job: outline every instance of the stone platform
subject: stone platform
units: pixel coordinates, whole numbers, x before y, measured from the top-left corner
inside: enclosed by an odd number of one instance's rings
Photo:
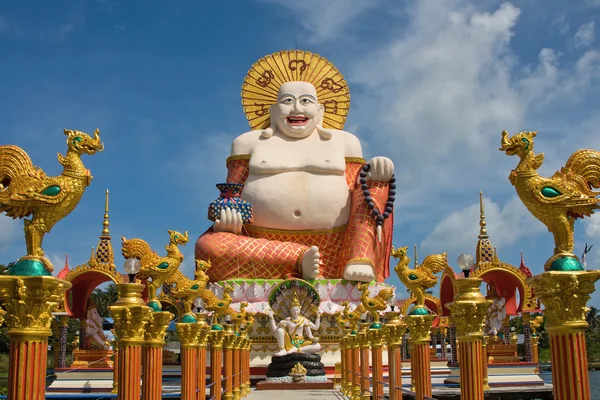
[[[326,389],[330,390],[334,389],[334,383],[329,380],[324,381],[308,381],[295,383],[293,382],[281,382],[259,381],[256,386],[256,390],[313,390],[321,390]]]

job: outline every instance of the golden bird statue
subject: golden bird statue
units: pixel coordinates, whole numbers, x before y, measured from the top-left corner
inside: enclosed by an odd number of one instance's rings
[[[432,288],[437,284],[438,278],[435,274],[441,272],[447,264],[447,253],[433,254],[426,257],[421,265],[415,265],[414,269],[409,268],[411,258],[406,255],[408,246],[397,248],[392,247],[391,256],[398,260],[397,264],[394,269],[402,283],[415,295],[416,299],[415,304],[409,313],[412,315],[428,315],[429,311],[425,306],[425,291]]]
[[[147,242],[142,239],[137,238],[129,239],[122,237],[122,254],[126,259],[133,258],[139,259],[141,268],[137,276],[138,279],[145,280],[148,287],[148,306],[155,311],[161,311],[162,307],[160,303],[157,299],[157,292],[164,282],[172,276],[178,269],[184,258],[178,246],[187,244],[189,238],[187,231],[183,234],[173,230],[168,230],[170,239],[169,243],[166,247],[167,255],[163,257],[154,252]]]
[[[206,307],[205,292],[212,294],[206,287],[210,277],[205,273],[211,266],[210,262],[196,259],[195,261],[196,267],[194,275],[194,279],[187,278],[180,270],[176,270],[163,284],[163,292],[167,292],[170,297],[181,300],[182,302],[184,313],[180,318],[181,322],[188,323],[192,323],[197,321],[196,317],[192,312],[192,306],[196,298],[201,297]]]
[[[578,150],[571,154],[564,167],[549,178],[540,176],[537,171],[544,161],[544,153],[536,155],[534,151],[534,142],[537,132],[521,132],[511,137],[503,130],[500,150],[511,156],[518,156],[520,160],[517,166],[508,176],[520,199],[532,215],[543,223],[553,235],[555,244],[554,255],[545,262],[544,270],[561,271],[580,271],[584,269],[574,251],[574,226],[575,220],[591,216],[600,206],[600,192],[591,190],[600,188],[600,152],[586,149]]]
[[[65,155],[58,154],[58,161],[64,168],[60,176],[48,177],[41,168],[34,166],[28,154],[18,146],[10,145],[0,146],[0,211],[13,219],[31,216],[33,218],[24,220],[24,226],[27,254],[9,268],[9,275],[51,275],[54,266],[44,255],[42,244],[44,235],[50,232],[54,225],[73,211],[80,201],[85,190],[91,184],[92,176],[81,160],[83,154],[91,155],[103,151],[104,147],[99,135],[99,129],[95,131],[93,137],[83,132],[65,129],[64,133],[67,137],[67,151]]]
[[[361,282],[357,284],[357,288],[361,291],[361,304],[364,308],[372,317],[373,321],[370,327],[376,329],[381,328],[379,312],[384,311],[388,306],[388,302],[394,295],[394,290],[391,288],[382,288],[373,298],[369,298],[370,292],[368,283]],[[354,310],[358,314],[356,311],[358,308]]]
[[[530,326],[532,330],[532,334],[535,335],[537,335],[537,333],[544,321],[544,317],[540,315],[539,315],[534,318],[534,319],[530,321]]]

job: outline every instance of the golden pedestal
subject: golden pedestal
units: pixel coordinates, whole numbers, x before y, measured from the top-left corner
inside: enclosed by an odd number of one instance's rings
[[[115,366],[112,359],[113,355],[113,350],[96,350],[78,349],[73,351],[73,358],[74,360],[70,367],[71,368],[81,369],[94,368],[104,368],[111,369]]]
[[[482,280],[478,278],[464,278],[454,281],[456,294],[453,302],[447,305],[451,312],[453,323],[456,327],[460,358],[460,387],[462,400],[483,400],[484,396],[483,341],[484,320],[491,301],[485,299],[479,290]]]
[[[421,399],[425,396],[432,396],[431,371],[431,360],[429,348],[431,338],[430,337],[431,327],[435,316],[431,315],[409,315],[405,317],[406,325],[410,333],[411,353],[411,374],[414,381],[414,389],[417,399]]]
[[[402,357],[401,353],[402,339],[406,329],[405,325],[399,320],[399,313],[393,312],[389,312],[385,314],[387,321],[383,328],[385,334],[385,338],[387,346],[388,356],[388,370],[389,392],[389,400],[402,400],[402,395],[401,387],[402,385]]]
[[[48,338],[51,334],[51,328],[52,312],[57,309],[64,296],[64,292],[71,287],[71,283],[48,276],[11,276],[1,275],[0,280],[0,300],[6,311],[4,315],[7,324],[10,343],[8,382],[8,399],[31,400],[45,400],[47,354]]]
[[[198,382],[198,340],[201,333],[201,329],[200,324],[195,323],[177,323],[177,330],[181,346],[181,400],[196,400],[197,396]]]
[[[591,400],[585,338],[587,302],[595,289],[595,283],[600,277],[600,271],[573,271],[569,272],[547,271],[527,279],[527,283],[534,287],[536,295],[545,306],[546,326],[550,341],[554,399],[559,400],[568,400],[572,399],[585,400]]]
[[[150,318],[151,309],[147,307],[141,297],[144,286],[136,283],[126,283],[116,285],[120,297],[109,309],[114,322],[115,336],[117,337],[119,354],[117,363],[118,395],[118,400],[139,400],[141,393],[141,372],[142,346],[145,340],[145,331],[146,325]]]
[[[143,346],[142,363],[142,400],[158,400],[162,399],[162,389],[163,349],[165,342],[166,331],[174,315],[168,312],[152,312],[145,331],[145,342]]]

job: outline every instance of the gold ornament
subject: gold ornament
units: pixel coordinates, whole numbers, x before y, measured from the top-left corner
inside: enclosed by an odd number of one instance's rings
[[[409,331],[410,336],[410,340],[412,344],[428,344],[431,340],[431,333],[430,333],[432,324],[435,317],[434,315],[410,315],[405,317],[406,325]]]
[[[307,51],[297,50],[285,50],[266,56],[255,63],[248,72],[243,84],[241,93],[243,109],[252,129],[264,129],[270,127],[270,106],[276,103],[279,89],[284,82],[301,81],[312,83],[316,90],[319,102],[324,108],[323,128],[343,129],[350,105],[350,96],[347,84],[341,73],[324,57]]]
[[[388,301],[392,298],[394,294],[394,290],[391,288],[384,288],[379,291],[375,297],[369,298],[370,292],[368,288],[369,284],[361,282],[357,284],[357,289],[362,292],[360,298],[362,305],[371,316],[373,319],[373,326],[379,324],[380,319],[379,312],[385,310],[388,306]]]
[[[169,296],[174,299],[182,300],[184,314],[195,318],[191,311],[194,300],[198,297],[201,297],[205,304],[205,309],[207,305],[206,296],[211,296],[206,294],[208,291],[211,295],[212,293],[206,288],[209,278],[205,271],[211,266],[210,262],[199,260],[195,260],[196,265],[195,276],[193,280],[191,280],[183,275],[178,269],[165,281],[165,284],[171,286],[171,288]]]
[[[164,258],[159,256],[150,247],[146,241],[136,238],[128,240],[122,236],[122,255],[127,259],[132,258],[136,258],[140,260],[141,268],[136,278],[142,280],[147,280],[148,290],[148,304],[156,311],[163,309],[156,302],[157,290],[162,286],[164,282],[176,272],[184,258],[179,249],[179,245],[185,245],[188,241],[188,233],[182,234],[176,231],[168,230],[170,238],[169,244],[166,247],[167,254]]]
[[[591,188],[600,188],[600,152],[592,150],[578,150],[571,155],[563,168],[549,178],[539,176],[537,171],[543,163],[544,153],[534,155],[534,142],[537,132],[522,132],[509,138],[507,132],[503,130],[500,150],[511,156],[516,154],[520,159],[519,164],[510,174],[509,179],[516,189],[518,195],[531,214],[543,223],[553,235],[555,243],[554,255],[545,262],[544,270],[563,271],[579,271],[583,270],[578,258],[573,254],[574,242],[574,224],[576,219],[589,216],[600,207],[599,192],[594,192]]]
[[[202,332],[202,328],[199,324],[193,323],[177,323],[176,327],[179,339],[182,347],[186,348],[198,346],[199,338]]]
[[[301,308],[301,305],[298,296],[296,292],[294,292],[293,294],[293,298],[290,309],[291,308],[295,308],[293,307],[300,308]]]
[[[371,347],[376,348],[380,348],[383,346],[385,337],[386,337],[385,332],[381,329],[369,329],[367,334]]]
[[[151,309],[145,305],[141,297],[141,293],[143,289],[143,285],[135,283],[125,283],[117,285],[117,289],[119,293],[119,298],[113,305],[109,307],[110,313],[114,321],[114,328],[115,334],[120,343],[136,345],[144,343],[144,339],[146,326],[151,317]]]
[[[307,372],[306,367],[305,369],[299,361],[291,370],[290,374],[293,375],[306,375]]]
[[[103,145],[100,139],[99,130],[95,131],[93,138],[81,131],[63,130],[68,139],[66,156],[58,155],[58,161],[64,168],[61,175],[49,178],[42,169],[34,166],[28,154],[20,147],[12,145],[0,146],[0,211],[13,218],[22,218],[32,215],[31,220],[24,220],[27,255],[11,267],[11,275],[49,275],[53,270],[53,265],[44,255],[42,244],[44,235],[49,232],[55,224],[73,211],[81,199],[86,187],[90,185],[92,178],[90,171],[85,168],[81,160],[83,154],[91,155],[103,150]],[[37,266],[41,264],[45,268],[46,273]]]
[[[488,308],[493,302],[487,299],[480,293],[479,288],[483,279],[475,278],[463,278],[455,281],[454,283],[456,294],[453,302],[446,305],[451,312],[451,318],[452,324],[456,327],[457,337],[462,340],[478,339],[482,339],[484,334],[485,320]]]
[[[528,283],[534,287],[537,296],[545,306],[544,313],[547,319],[546,326],[547,331],[554,331],[569,330],[573,328],[587,328],[586,316],[588,309],[586,305],[595,289],[595,283],[600,277],[600,269],[591,271],[569,272],[547,271],[541,274],[528,278]]]
[[[223,347],[226,332],[223,330],[211,330],[210,333],[209,338],[211,349],[222,349]]]
[[[437,284],[438,277],[433,274],[441,272],[448,265],[447,260],[447,253],[437,254],[428,256],[424,259],[422,264],[417,265],[416,245],[415,248],[415,266],[413,270],[408,267],[411,260],[406,253],[408,246],[395,249],[392,247],[391,255],[399,261],[394,269],[402,283],[415,295],[416,301],[414,306],[411,311],[411,314],[418,315],[427,315],[429,312],[425,306],[425,291],[432,288]]]
[[[169,312],[151,312],[148,322],[145,328],[145,339],[146,345],[150,345],[163,346],[165,343],[165,339],[166,331],[174,315]]]
[[[4,276],[0,276],[0,302],[6,311],[5,319],[9,334],[40,335],[51,336],[51,323],[53,319],[52,312],[57,310],[66,290],[71,287],[71,283],[51,277],[43,276],[21,277]]]

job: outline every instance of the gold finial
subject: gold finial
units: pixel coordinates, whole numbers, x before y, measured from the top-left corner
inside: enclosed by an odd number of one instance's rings
[[[414,244],[414,265],[415,267],[418,266],[418,257],[417,244]]]
[[[487,231],[486,226],[485,215],[484,210],[483,195],[482,191],[480,191],[480,224],[479,222],[480,228],[480,232],[478,238],[481,239],[486,239],[489,237]]]
[[[105,210],[103,224],[102,236],[107,236],[110,234],[109,229],[109,213],[108,215],[109,209],[109,191],[107,188],[106,192],[105,203]]]
[[[91,259],[94,259],[95,257],[95,249],[93,246],[91,249]]]
[[[497,247],[494,247],[494,251],[493,256],[494,261],[498,261],[499,260],[498,258]]]
[[[293,297],[293,298],[290,309],[291,308],[296,307],[300,308],[301,306],[300,302],[299,301],[298,296],[296,292],[294,292]]]

